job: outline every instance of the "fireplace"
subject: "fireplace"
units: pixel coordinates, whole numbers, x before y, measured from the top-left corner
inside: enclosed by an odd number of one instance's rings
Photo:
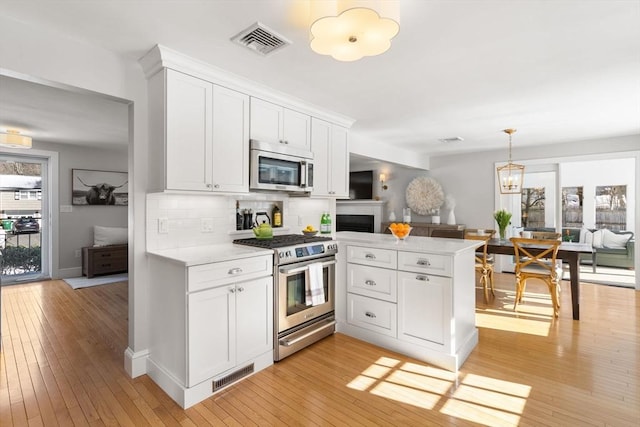
[[[336,231],[354,231],[375,233],[379,234],[382,220],[383,208],[386,201],[366,200],[352,200],[348,201],[336,201]]]
[[[337,214],[336,223],[336,231],[349,231],[373,233],[375,228],[374,223],[375,219],[375,215],[363,215],[341,214]]]

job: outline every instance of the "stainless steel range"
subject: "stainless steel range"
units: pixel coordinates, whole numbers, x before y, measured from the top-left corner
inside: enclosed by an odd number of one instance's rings
[[[274,360],[278,361],[303,348],[335,332],[335,267],[338,248],[337,242],[328,237],[296,235],[287,235],[275,236],[271,239],[237,239],[232,243],[274,249]]]

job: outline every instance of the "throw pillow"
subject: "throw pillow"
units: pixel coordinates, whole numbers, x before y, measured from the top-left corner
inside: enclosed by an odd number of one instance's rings
[[[616,249],[622,249],[626,248],[627,243],[631,237],[631,234],[616,234],[609,230],[603,230],[603,240],[602,245],[607,248]]]
[[[603,247],[603,232],[606,230],[597,230],[593,232],[592,245],[594,247]]]
[[[593,241],[593,232],[585,228],[581,228],[580,233],[579,242],[591,245]]]
[[[128,244],[128,229],[125,227],[114,227],[94,226],[94,246],[104,246],[120,244]]]

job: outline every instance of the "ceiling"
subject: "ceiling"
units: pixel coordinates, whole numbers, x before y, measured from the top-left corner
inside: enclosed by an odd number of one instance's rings
[[[308,0],[72,1],[0,1],[3,15],[37,27],[45,27],[137,60],[157,43],[326,109],[355,119],[350,138],[383,143],[428,155],[506,148],[507,136],[500,131],[508,127],[519,129],[513,138],[515,151],[518,146],[546,144],[640,134],[640,1],[636,0],[530,0],[526,1],[486,0],[401,0],[400,32],[387,53],[353,62],[342,62],[313,53],[308,46]],[[72,143],[126,143],[126,128],[122,128],[122,104],[81,93],[60,94],[59,90],[4,78],[0,82],[0,131],[13,121],[42,140]],[[291,45],[264,57],[231,42],[231,38],[257,20],[292,41]],[[463,137],[464,142],[441,143],[440,138]],[[110,114],[121,115],[111,122]]]

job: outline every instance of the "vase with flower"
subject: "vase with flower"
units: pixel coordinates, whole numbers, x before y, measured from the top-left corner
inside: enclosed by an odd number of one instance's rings
[[[506,241],[506,229],[510,222],[512,214],[502,208],[494,213],[494,218],[498,226],[499,232],[499,236],[501,241]]]

